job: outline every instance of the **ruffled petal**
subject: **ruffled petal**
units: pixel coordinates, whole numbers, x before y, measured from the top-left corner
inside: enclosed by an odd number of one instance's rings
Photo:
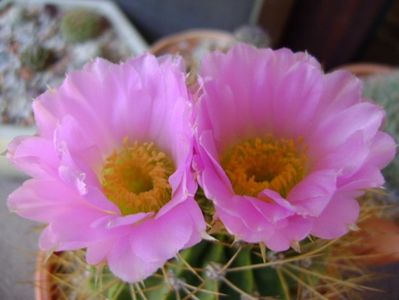
[[[317,160],[315,160],[313,168],[316,170],[331,169],[336,171],[341,176],[350,176],[355,172],[364,164],[367,157],[370,151],[369,146],[366,142],[361,131],[357,131],[351,136],[342,144],[326,153],[321,157]]]
[[[367,164],[371,164],[381,169],[387,166],[389,162],[390,162],[395,158],[397,146],[393,138],[389,135],[383,132],[378,132],[375,136],[370,147],[371,148],[369,154],[367,158]]]
[[[113,226],[109,226],[109,220],[96,224],[96,227],[101,228],[107,232],[101,235],[102,239],[92,241],[88,246],[87,257],[89,263],[96,264],[107,259],[110,268],[115,274],[124,280],[131,282],[143,280],[165,264],[167,260],[176,256],[179,251],[185,248],[190,247],[200,241],[202,235],[205,231],[205,223],[200,210],[193,198],[175,207],[167,213],[158,218],[147,218],[139,220],[140,215],[123,217],[111,220]],[[133,266],[130,269],[126,266]]]
[[[329,170],[323,171],[314,172],[307,176],[297,185],[291,190],[288,196],[288,201],[296,206],[296,212],[302,215],[319,216],[329,202],[336,190],[336,186],[337,172]]]
[[[114,245],[118,239],[118,236],[113,238],[105,239],[100,241],[96,241],[93,245],[88,245],[86,252],[86,259],[89,264],[96,265],[100,263],[105,261],[107,256],[111,251]]]
[[[197,237],[195,244],[201,240],[201,235],[205,230],[205,223],[197,210],[199,209],[195,203],[194,199],[186,201],[161,217],[156,219],[148,220],[137,229],[140,234],[136,234],[132,233],[130,243],[137,256],[146,261],[153,261],[166,260],[175,256],[179,250],[187,247],[190,240],[193,232]]]
[[[19,215],[32,220],[42,222],[50,222],[58,217],[67,206],[77,204],[77,197],[64,185],[58,181],[50,179],[47,180],[32,179],[25,181],[23,185],[15,191],[9,195],[7,203],[9,210],[18,214]]]
[[[285,220],[280,222],[276,228],[272,236],[265,240],[264,241],[265,245],[269,248],[274,251],[284,251],[290,248],[293,244],[302,240],[309,235],[313,225],[312,219],[308,218],[304,218],[300,216],[291,216]]]
[[[357,131],[361,131],[365,141],[370,141],[377,133],[381,125],[384,118],[384,111],[379,107],[371,103],[362,102],[335,113],[331,113],[328,117],[317,126],[314,133],[309,135],[306,139],[309,144],[309,155],[311,156],[315,155],[316,157],[320,156],[331,148],[336,147],[344,142]]]
[[[318,237],[326,239],[332,239],[337,238],[347,233],[351,225],[355,224],[358,217],[360,208],[359,204],[353,195],[349,194],[341,193],[337,193],[331,200],[325,209],[319,217],[314,220],[314,222],[311,234]]]
[[[110,253],[107,258],[108,265],[111,271],[116,275],[123,280],[127,282],[137,282],[142,280],[157,271],[157,269],[163,265],[164,261],[157,261],[151,262],[141,259],[136,255],[134,250],[129,242],[129,239],[125,239],[125,237],[120,237],[119,239],[113,242],[112,247]]]
[[[235,215],[227,213],[227,212],[224,208],[220,208],[217,206],[215,206],[217,216],[223,223],[228,232],[235,236],[236,240],[240,240],[252,243],[256,243],[268,238],[273,234],[273,227],[272,223],[265,221],[262,222],[262,227],[249,228],[247,224],[243,222],[246,220],[242,216],[235,214]]]
[[[43,178],[54,176],[57,172],[56,166],[59,162],[59,159],[54,147],[52,140],[46,139],[39,136],[33,137],[16,137],[8,146],[7,158],[18,168],[22,170],[31,176]]]

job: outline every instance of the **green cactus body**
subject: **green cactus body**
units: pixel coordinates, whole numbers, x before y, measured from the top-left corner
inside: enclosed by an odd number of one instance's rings
[[[61,24],[61,31],[63,36],[68,42],[77,43],[82,42],[98,37],[101,33],[103,29],[103,18],[99,15],[90,11],[84,10],[72,10],[64,15]]]
[[[316,288],[320,284],[326,284],[316,277],[302,274],[300,270],[294,269],[303,267],[317,273],[326,274],[324,266],[332,255],[325,253],[311,260],[314,265],[304,264],[310,258],[299,259],[291,263],[285,263],[284,259],[293,257],[297,255],[291,250],[272,258],[276,254],[268,252],[269,261],[263,262],[258,246],[245,244],[239,245],[229,245],[215,241],[203,241],[192,248],[182,251],[178,257],[170,261],[160,270],[155,274],[141,283],[131,284],[125,283],[114,277],[110,271],[104,266],[102,268],[90,267],[84,262],[84,251],[68,252],[62,260],[58,255],[56,260],[61,261],[60,274],[54,274],[54,278],[61,277],[58,284],[62,285],[67,278],[74,279],[76,290],[72,292],[83,297],[75,299],[87,299],[87,295],[96,295],[97,299],[129,300],[138,299],[161,300],[196,299],[205,300],[234,299],[293,299],[298,287],[298,282],[288,276],[282,279],[280,270],[288,270],[303,280],[308,285]],[[73,260],[71,264],[64,265],[66,259]],[[71,293],[70,284],[66,290]],[[334,281],[334,289],[338,283]],[[265,267],[259,267],[262,263]],[[75,269],[70,266],[75,265]]]
[[[23,66],[27,67],[32,70],[36,71],[40,71],[45,69],[48,65],[50,65],[54,58],[54,54],[52,50],[39,46],[31,46],[33,47],[26,48],[21,54],[21,61]]]
[[[387,75],[381,75],[371,76],[364,80],[364,95],[368,98],[372,99],[382,106],[386,112],[386,121],[385,128],[394,138],[398,143],[399,139],[399,71],[397,71]],[[399,157],[397,156],[383,172],[390,189],[399,190]]]

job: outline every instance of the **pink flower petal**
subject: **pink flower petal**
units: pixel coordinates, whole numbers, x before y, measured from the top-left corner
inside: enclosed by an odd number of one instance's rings
[[[328,170],[326,171],[316,171],[307,176],[291,190],[288,196],[288,200],[291,204],[295,205],[298,213],[304,215],[319,216],[329,202],[336,190],[336,183],[337,173],[334,171]]]
[[[94,221],[91,225],[92,228],[101,227],[109,229],[116,228],[122,226],[130,225],[134,225],[137,223],[142,222],[147,218],[151,217],[155,214],[151,213],[137,213],[131,215],[123,216],[107,215],[101,218]]]
[[[64,185],[58,181],[50,179],[45,180],[31,179],[24,182],[24,184],[11,194],[9,195],[7,203],[9,210],[18,214],[19,215],[29,219],[41,222],[50,222],[58,217],[62,210],[70,205],[77,205],[77,196]],[[59,196],[63,194],[63,198]]]
[[[129,282],[135,282],[140,281],[146,278],[155,272],[164,264],[164,260],[151,262],[141,259],[136,255],[134,250],[128,241],[122,237],[113,243],[112,248],[110,254],[107,258],[108,265],[111,271],[124,281]]]
[[[51,230],[50,225],[46,227],[42,232],[39,239],[39,246],[41,250],[46,251],[53,251],[55,250],[55,246],[53,245],[57,245],[57,240]]]
[[[160,267],[169,259],[175,256],[178,251],[191,246],[199,242],[201,238],[200,233],[205,232],[205,223],[202,215],[194,199],[190,199],[172,209],[158,218],[149,218],[141,214],[127,216],[122,218],[118,217],[113,219],[103,220],[94,226],[101,227],[106,231],[99,237],[103,240],[96,240],[88,245],[87,259],[89,263],[95,264],[107,259],[112,271],[119,277],[128,281],[137,281],[136,277],[142,279],[150,275],[147,270],[145,263],[153,266],[148,270],[156,269]],[[132,261],[124,261],[125,259],[134,261],[139,271],[134,268],[130,270],[126,268],[122,268],[123,265],[129,266]],[[108,226],[111,221],[117,222],[116,226]],[[143,271],[139,270],[144,267]]]
[[[203,232],[205,231],[205,223],[198,218],[199,217],[198,213],[192,213],[193,210],[198,210],[193,199],[187,201],[176,207],[168,213],[157,219],[149,220],[147,221],[138,228],[140,235],[136,234],[132,232],[130,240],[131,247],[133,248],[137,256],[148,262],[154,261],[165,260],[174,257],[179,250],[187,247],[191,237],[192,232],[197,232],[198,230],[196,224],[203,222],[199,229]],[[201,239],[197,239],[194,243],[198,243]]]
[[[397,146],[393,138],[389,135],[383,132],[378,132],[372,141],[371,149],[367,158],[367,163],[373,164],[375,166],[379,168],[383,168],[387,166],[389,162],[393,160],[396,154],[396,150]]]
[[[89,264],[96,265],[106,260],[107,255],[110,253],[114,245],[118,239],[116,238],[118,237],[112,237],[114,238],[105,239],[101,241],[97,241],[91,245],[89,244],[86,251],[86,259]]]
[[[309,148],[309,155],[316,155],[332,147],[335,147],[343,143],[356,132],[360,131],[363,133],[365,141],[371,140],[376,134],[383,121],[384,113],[381,108],[371,103],[363,102],[354,105],[339,112],[330,115],[318,125],[314,133],[307,139],[310,143]]]
[[[331,200],[323,212],[319,217],[314,220],[313,228],[311,234],[321,238],[330,239],[337,238],[347,233],[349,229],[349,226],[355,224],[359,214],[359,204],[354,198],[352,194],[337,193]]]
[[[309,235],[312,228],[313,222],[311,219],[307,219],[299,216],[293,216],[288,218],[280,224],[275,230],[273,235],[266,240],[264,242],[267,247],[274,251],[284,251],[289,249],[294,243],[302,240]]]
[[[7,158],[15,165],[19,168],[22,169],[31,176],[40,177],[52,177],[57,171],[55,166],[59,163],[59,159],[53,145],[52,141],[50,140],[39,137],[17,137],[9,144],[8,149]]]
[[[263,222],[262,228],[249,228],[247,224],[244,222],[244,218],[238,215],[233,215],[228,213],[224,208],[219,208],[217,205],[215,208],[218,216],[223,223],[229,233],[233,234],[237,240],[240,240],[252,243],[257,243],[261,241],[270,237],[273,233],[273,225],[269,222]]]

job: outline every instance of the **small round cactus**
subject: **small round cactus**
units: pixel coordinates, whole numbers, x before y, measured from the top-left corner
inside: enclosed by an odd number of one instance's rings
[[[385,110],[387,114],[386,123],[386,129],[394,138],[398,143],[399,139],[399,71],[395,71],[388,75],[379,75],[371,76],[365,79],[364,92],[365,96],[379,103]],[[383,171],[389,187],[395,190],[399,190],[399,157],[395,157],[397,158]]]
[[[64,38],[69,42],[75,43],[82,42],[89,40],[99,36],[103,29],[103,18],[99,15],[95,13],[85,10],[72,10],[65,14],[61,22],[61,31]]]
[[[271,39],[267,32],[262,29],[262,28],[258,26],[244,25],[235,30],[234,35],[237,40],[237,41],[247,43],[259,48],[263,48],[270,47],[271,45]]]
[[[54,54],[52,50],[44,47],[38,46],[32,46],[34,47],[29,47],[24,50],[21,54],[20,58],[23,66],[27,67],[32,70],[36,71],[40,71],[45,69],[48,65],[50,65],[54,58]]]

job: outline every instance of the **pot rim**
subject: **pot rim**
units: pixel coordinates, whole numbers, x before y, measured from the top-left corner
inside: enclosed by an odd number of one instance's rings
[[[46,262],[46,253],[42,251],[39,251],[36,258],[36,267],[34,276],[35,282],[34,288],[35,292],[35,299],[38,300],[51,300],[50,289],[50,278],[49,274],[48,265]]]
[[[372,75],[385,75],[391,73],[394,69],[392,66],[383,64],[373,63],[355,63],[351,64],[348,64],[340,66],[335,70],[346,70],[350,72],[359,77],[366,77]]]
[[[149,50],[152,54],[158,54],[163,53],[162,51],[170,45],[175,44],[182,41],[190,41],[204,39],[212,39],[224,42],[230,42],[235,41],[234,35],[228,32],[228,31],[208,29],[194,29],[192,30],[188,30],[173,34],[160,39],[153,44]]]

